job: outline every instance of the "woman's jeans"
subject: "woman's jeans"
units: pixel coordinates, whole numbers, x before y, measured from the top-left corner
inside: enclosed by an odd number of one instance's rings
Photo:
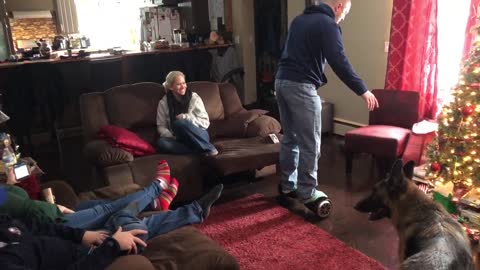
[[[100,228],[104,226],[105,222],[109,219],[111,215],[123,209],[132,202],[136,202],[138,210],[141,211],[147,207],[154,199],[158,197],[162,190],[158,181],[153,181],[152,184],[146,187],[141,190],[110,202],[98,201],[91,207],[86,209],[84,204],[83,209],[71,214],[66,214],[64,217],[65,221],[64,225],[75,228],[79,228],[87,230],[91,230]]]
[[[157,143],[158,148],[160,152],[163,152],[177,154],[204,153],[208,153],[214,151],[215,147],[210,143],[210,139],[207,130],[196,126],[188,120],[175,120],[172,126],[173,131],[175,134],[176,138],[164,137],[159,139]]]
[[[306,201],[314,195],[317,184],[317,179],[318,161],[320,157],[321,135],[321,113],[322,107],[321,100],[317,93],[317,90],[313,84],[299,83],[286,80],[275,80],[275,86],[276,94],[284,136],[282,140],[279,160],[281,173],[281,184],[283,191],[287,192],[296,190],[300,200]]]

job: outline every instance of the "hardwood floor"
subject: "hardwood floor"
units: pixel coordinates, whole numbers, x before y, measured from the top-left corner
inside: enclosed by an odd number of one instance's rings
[[[293,200],[288,200],[287,208],[348,244],[354,248],[379,261],[389,269],[397,269],[398,256],[397,251],[398,239],[395,229],[387,219],[374,222],[368,221],[367,215],[359,213],[353,209],[353,205],[359,200],[368,194],[375,181],[376,174],[369,157],[361,156],[354,160],[353,171],[353,177],[349,180],[345,174],[345,160],[341,150],[343,141],[335,137],[324,138],[322,149],[322,156],[319,163],[318,179],[319,189],[327,193],[333,202],[333,212],[327,219],[321,220],[311,213],[300,203]],[[275,200],[277,199],[277,187],[279,179],[277,175],[273,174],[251,183],[239,182],[227,184],[219,203],[256,193],[260,193]],[[275,168],[269,168],[272,174]]]

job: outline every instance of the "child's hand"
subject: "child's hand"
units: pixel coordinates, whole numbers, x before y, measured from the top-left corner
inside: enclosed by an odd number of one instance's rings
[[[57,204],[57,206],[61,213],[65,215],[65,214],[69,214],[74,213],[76,212],[64,206]]]
[[[107,231],[86,231],[82,239],[82,244],[86,246],[97,246],[102,244],[105,239],[109,236]]]

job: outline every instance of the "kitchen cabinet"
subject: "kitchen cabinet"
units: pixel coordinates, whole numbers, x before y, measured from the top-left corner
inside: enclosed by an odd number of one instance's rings
[[[203,37],[208,37],[210,30],[209,12],[208,7],[207,1],[203,0],[192,0],[190,1],[179,1],[178,3],[179,11],[181,19],[181,28],[184,29],[187,34],[194,34],[199,35]]]

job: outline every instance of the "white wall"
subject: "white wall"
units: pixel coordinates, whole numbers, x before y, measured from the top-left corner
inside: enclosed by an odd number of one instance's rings
[[[384,88],[387,58],[387,54],[384,50],[385,42],[389,40],[389,36],[392,6],[393,0],[363,0],[359,1],[353,0],[351,10],[345,21],[341,23],[346,54],[354,68],[359,75],[366,83],[369,89]],[[365,104],[362,99],[355,94],[339,80],[329,67],[327,67],[326,74],[329,83],[319,89],[319,95],[328,101],[332,102],[335,106],[335,120],[351,122],[359,125],[368,123],[368,111]],[[335,124],[335,133],[342,134],[352,128],[347,126],[339,124]]]
[[[255,102],[257,96],[256,91],[256,71],[255,48],[254,11],[254,0],[233,0],[232,5],[233,25],[235,42],[240,61],[243,65],[245,73],[244,78],[244,86],[245,98],[244,103],[249,104]]]
[[[305,1],[301,0],[287,0],[287,9],[288,25],[289,27],[291,22],[296,16],[301,14],[305,8]]]

